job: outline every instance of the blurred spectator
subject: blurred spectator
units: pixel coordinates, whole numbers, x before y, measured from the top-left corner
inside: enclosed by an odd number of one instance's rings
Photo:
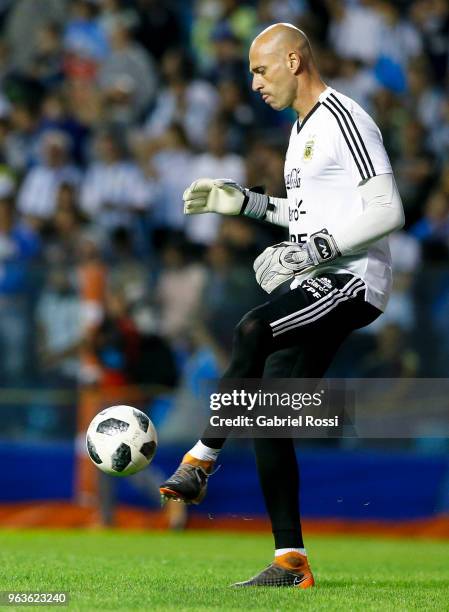
[[[63,78],[63,55],[62,32],[59,24],[55,22],[50,22],[43,25],[37,33],[36,50],[28,72],[33,78],[38,80],[45,88],[51,88],[58,84]]]
[[[86,157],[86,145],[89,132],[88,128],[77,120],[69,110],[66,96],[62,92],[52,91],[42,100],[41,115],[41,120],[39,126],[41,133],[54,130],[60,131],[66,134],[69,139],[70,151],[71,155],[77,164],[83,165]]]
[[[247,311],[260,303],[263,298],[262,294],[256,283],[252,269],[246,265],[242,265],[235,256],[231,246],[222,241],[211,245],[207,252],[207,261],[208,265],[206,281],[201,301],[203,307],[201,319],[216,339],[225,350],[230,351],[231,347],[235,322],[240,320]]]
[[[193,179],[192,171],[193,155],[189,145],[185,131],[180,124],[175,123],[170,125],[162,136],[150,142],[150,163],[158,186],[156,203],[153,210],[152,222],[157,231],[182,231],[185,224],[182,201],[183,192]]]
[[[105,117],[105,103],[104,98],[96,83],[83,78],[75,77],[66,78],[64,85],[64,89],[67,111],[76,121],[94,132],[103,126],[108,117]]]
[[[34,0],[31,3],[27,0],[14,0],[7,18],[5,31],[7,40],[11,46],[15,67],[22,70],[26,70],[32,64],[37,47],[36,42],[41,27],[51,23],[63,24],[67,14],[69,4],[69,0]]]
[[[140,334],[139,359],[133,371],[133,380],[135,384],[152,385],[156,387],[165,387],[164,392],[169,388],[174,388],[178,381],[178,373],[176,360],[172,345],[166,338],[162,337],[159,330],[150,330],[141,325],[142,321],[142,317],[135,317],[134,319]],[[152,401],[154,394],[159,394],[161,389],[156,388],[150,393],[146,394]]]
[[[80,237],[85,223],[85,219],[79,209],[78,204],[78,193],[75,187],[70,184],[63,183],[59,187],[57,194],[56,204],[56,208],[50,221],[44,247],[44,259],[47,264],[54,264],[65,265],[67,269],[71,269],[77,261]]]
[[[383,40],[384,21],[380,12],[377,8],[375,0],[362,0],[357,4],[350,4],[342,0],[327,0],[326,5],[331,14],[332,21],[329,33],[329,41],[339,55],[345,58],[352,58],[357,59],[369,65],[373,65],[378,58]]]
[[[108,45],[107,38],[97,19],[98,9],[98,2],[95,0],[74,0],[71,4],[71,18],[67,21],[64,36],[64,47],[73,61],[76,57],[81,62],[86,62],[86,66],[91,63],[92,70],[95,70],[95,66],[106,58],[108,51]]]
[[[38,129],[39,115],[35,104],[20,102],[12,105],[8,118],[8,132],[4,142],[4,159],[13,169],[18,171],[23,172],[38,161],[39,157],[39,136]]]
[[[399,230],[390,235],[390,248],[392,260],[392,264],[395,274],[400,276],[405,275],[412,277],[414,272],[418,270],[422,264],[422,257],[421,246],[416,238],[409,232],[403,230]]]
[[[165,387],[164,392],[176,384],[178,376],[174,355],[170,345],[165,338],[142,325],[142,319],[134,316],[133,308],[126,294],[118,286],[108,288],[105,299],[105,309],[103,319],[92,338],[92,343],[102,370],[101,383],[104,389],[136,384],[145,385],[145,389],[140,392],[136,389],[136,399],[150,404],[153,398],[163,391],[157,387]]]
[[[13,2],[13,0],[0,0],[0,27],[3,27],[5,17],[10,9]]]
[[[196,18],[193,24],[192,37],[193,45],[200,65],[204,68],[209,68],[212,59],[211,38],[212,33],[219,28],[224,28],[229,30],[236,39],[244,43],[244,50],[248,48],[255,30],[256,14],[254,7],[236,0],[197,0],[196,5]]]
[[[446,161],[441,170],[441,172],[439,182],[439,187],[444,194],[448,197],[449,197],[449,161]]]
[[[125,155],[125,147],[116,134],[110,130],[98,133],[95,144],[95,155],[94,160],[88,167],[81,187],[81,206],[85,213],[100,227],[111,230],[121,226],[132,227],[137,214],[146,211],[150,205],[152,193],[151,185],[137,165]]]
[[[424,42],[424,48],[433,70],[433,75],[436,82],[443,84],[447,79],[449,67],[449,47],[448,43],[449,33],[449,5],[447,0],[414,0],[411,5],[410,13],[410,17],[420,31]]]
[[[267,140],[258,139],[253,142],[246,155],[246,170],[247,184],[251,186],[255,186],[259,185],[264,186],[268,194],[279,197],[286,197],[285,191],[284,172],[284,153],[281,147],[277,145],[276,141],[271,142]]]
[[[0,84],[3,89],[7,88],[8,84],[12,77],[13,79],[15,74],[15,70],[14,61],[11,52],[10,46],[5,39],[0,40]]]
[[[375,72],[378,79],[383,85],[395,91],[404,92],[406,88],[406,77],[405,72],[408,63],[420,56],[422,49],[421,37],[413,25],[407,19],[402,19],[399,7],[388,1],[374,2],[376,10],[383,16],[383,30],[379,39],[379,48]]]
[[[81,308],[81,329],[82,339],[80,349],[80,368],[79,383],[86,386],[97,383],[101,377],[101,368],[93,344],[96,333],[104,318],[106,287],[106,269],[101,252],[103,244],[102,236],[97,232],[87,230],[81,234],[78,244],[78,264],[76,268],[77,285]]]
[[[127,228],[119,227],[111,234],[109,242],[109,258],[108,285],[112,290],[117,289],[121,291],[125,297],[128,303],[132,306],[140,304],[148,298],[148,291],[152,280],[151,275],[154,271],[148,266],[149,262],[136,255],[131,233]]]
[[[45,132],[41,140],[41,163],[30,170],[25,177],[18,195],[18,208],[20,212],[28,217],[38,226],[51,217],[55,210],[57,193],[59,186],[64,183],[78,185],[80,178],[80,173],[74,165],[70,163],[70,146],[67,136],[63,132],[54,130]]]
[[[202,304],[201,299],[205,281],[205,271],[202,265],[189,262],[187,258],[186,245],[172,243],[167,245],[162,252],[162,270],[155,291],[155,297],[159,310],[160,323],[159,328],[162,334],[174,342],[180,342],[188,332],[194,319],[199,316],[200,310]]]
[[[432,287],[435,295],[429,296],[429,302],[427,313],[428,319],[422,326],[424,332],[431,331],[422,339],[422,343],[430,354],[428,362],[431,366],[428,370],[430,376],[447,375],[447,366],[449,359],[449,319],[447,315],[449,306],[449,278],[447,272],[447,257],[442,265],[436,266],[432,269],[433,282]]]
[[[429,146],[439,159],[446,161],[449,161],[449,99],[447,97],[441,101],[440,112],[440,121],[438,125],[435,123],[434,128],[429,139]]]
[[[243,87],[248,86],[248,72],[246,66],[247,61],[243,56],[239,39],[237,37],[227,25],[218,25],[211,35],[213,46],[213,61],[210,68],[207,72],[207,76],[208,80],[215,84],[223,80],[227,80],[235,82],[238,86]]]
[[[203,177],[216,178],[224,178],[232,180],[241,185],[246,184],[245,168],[243,160],[238,154],[229,153],[226,141],[227,133],[227,126],[222,122],[216,121],[209,126],[207,133],[207,151],[194,157],[191,171],[192,181]],[[194,215],[187,218],[186,223],[186,234],[191,242],[202,245],[211,244],[215,239],[222,220],[219,215]]]
[[[136,29],[136,38],[146,49],[156,61],[160,60],[166,51],[171,48],[178,46],[182,38],[181,33],[181,29],[177,13],[175,9],[175,3],[166,0],[163,4],[157,0],[137,0],[136,5],[139,19],[139,23]]]
[[[208,414],[208,393],[213,385],[213,381],[217,380],[224,368],[227,360],[227,356],[221,346],[203,324],[196,322],[190,327],[187,339],[187,346],[188,356],[183,371],[183,375],[170,407],[171,409],[163,414],[152,413],[152,418],[156,418],[157,426],[161,441],[165,443],[177,443],[185,441],[190,435],[194,427],[203,428]]]
[[[57,386],[65,382],[73,385],[77,381],[79,373],[79,347],[81,339],[81,312],[80,301],[74,287],[74,278],[70,275],[68,267],[63,266],[55,266],[49,269],[46,285],[37,305],[36,318],[38,329],[38,355],[39,363],[48,384]]]
[[[138,362],[139,354],[139,331],[130,316],[125,296],[119,290],[115,289],[107,292],[105,298],[105,311],[101,322],[92,338],[92,347],[96,354],[102,371],[101,382],[102,386],[123,386],[132,382],[132,373]]]
[[[227,246],[232,252],[237,266],[247,266],[252,276],[252,263],[259,253],[260,247],[257,234],[258,226],[245,217],[235,216],[224,217],[220,230],[217,242],[221,242]]]
[[[402,128],[399,134],[400,156],[393,165],[398,186],[404,205],[407,224],[413,223],[421,215],[423,203],[434,179],[436,170],[434,160],[425,143],[423,126],[415,120],[410,117]]]
[[[417,325],[416,316],[416,309],[414,301],[413,287],[416,276],[419,272],[422,264],[422,250],[419,241],[414,237],[403,230],[392,234],[389,241],[392,260],[393,276],[393,288],[384,314],[367,327],[359,330],[358,334],[376,334],[385,326],[391,324],[398,324],[408,333],[412,333]]]
[[[138,113],[134,103],[135,93],[135,84],[130,76],[123,74],[117,78],[104,94],[103,100],[104,104],[103,109],[103,117],[108,123],[122,129],[126,129],[130,127],[135,123]]]
[[[8,138],[9,128],[9,123],[8,116],[3,114],[1,110],[1,100],[0,103],[0,164],[6,164],[6,143]],[[9,171],[13,173],[13,169],[9,167]]]
[[[167,341],[160,336],[142,329],[134,318],[130,304],[125,294],[117,287],[107,289],[105,300],[105,309],[102,321],[91,338],[92,348],[95,352],[102,371],[101,378],[101,384],[104,388],[121,387],[137,383],[147,385],[173,387],[177,380],[176,366],[173,354]],[[151,402],[152,396],[160,391],[148,389],[141,394],[135,396],[143,400]]]
[[[438,87],[434,86],[428,66],[421,61],[411,63],[408,70],[408,85],[409,95],[407,100],[410,111],[416,113],[421,124],[427,129],[431,131],[440,129],[442,122],[442,109],[444,98],[443,91]]]
[[[166,52],[163,57],[161,68],[165,86],[158,95],[154,111],[149,116],[145,125],[147,134],[152,137],[158,137],[174,122],[181,123],[192,145],[198,147],[205,145],[205,131],[216,110],[218,102],[218,95],[212,85],[205,81],[193,78],[193,68],[190,60],[183,51],[173,49]]]
[[[101,66],[99,77],[100,86],[107,100],[115,101],[117,97],[125,93],[129,96],[128,105],[134,113],[134,119],[138,119],[144,111],[146,111],[156,94],[157,84],[157,74],[155,64],[151,57],[143,47],[133,40],[127,24],[122,21],[117,21],[110,27],[109,38],[111,49]]]
[[[216,115],[217,119],[226,125],[228,149],[235,153],[242,153],[246,150],[247,141],[254,126],[255,120],[254,112],[238,84],[231,80],[223,80],[218,84],[219,104]]]
[[[317,45],[315,49],[315,55],[317,63],[320,67],[321,74],[326,81],[331,81],[339,76],[341,64],[346,58],[343,58],[337,55],[335,51],[330,46],[322,46]],[[350,60],[351,61],[356,61],[359,65],[363,65],[360,60]]]
[[[23,384],[28,357],[27,344],[29,340],[29,310],[32,304],[31,298],[33,294],[32,265],[36,262],[41,247],[39,238],[32,229],[21,222],[15,219],[14,200],[14,186],[9,178],[2,176],[0,183],[0,365],[0,379],[8,384]]]
[[[135,2],[130,2],[126,0],[99,0],[100,12],[98,18],[99,23],[105,32],[110,32],[117,22],[124,23],[129,28],[134,31],[138,25],[139,21],[139,17],[135,6]]]
[[[425,247],[425,253],[428,258],[447,261],[449,254],[449,199],[447,195],[441,191],[436,191],[431,194],[426,203],[423,217],[410,228],[410,233],[418,239]]]
[[[376,339],[376,347],[372,352],[367,354],[360,364],[359,369],[358,376],[362,378],[374,377],[377,378],[414,378],[417,376],[419,367],[419,359],[417,354],[411,348],[404,331],[400,325],[391,323],[383,327]]]

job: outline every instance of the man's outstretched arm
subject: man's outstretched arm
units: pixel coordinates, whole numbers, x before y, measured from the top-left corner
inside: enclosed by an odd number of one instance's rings
[[[242,215],[252,218],[260,219],[279,226],[288,228],[288,200],[269,196],[242,187],[230,179],[216,179],[202,178],[191,184],[184,193],[184,214],[200,214],[211,212],[227,215]]]

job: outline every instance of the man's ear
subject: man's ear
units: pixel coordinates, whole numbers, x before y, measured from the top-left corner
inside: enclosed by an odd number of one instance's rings
[[[296,74],[298,73],[300,69],[301,61],[300,56],[294,52],[290,52],[288,55],[288,66],[293,73]]]

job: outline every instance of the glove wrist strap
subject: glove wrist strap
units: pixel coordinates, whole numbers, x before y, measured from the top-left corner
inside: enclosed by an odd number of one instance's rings
[[[341,255],[338,246],[333,237],[326,229],[323,229],[311,235],[307,243],[306,247],[308,254],[315,266],[332,260]]]
[[[244,199],[240,214],[252,218],[265,220],[267,210],[269,203],[269,196],[247,189],[244,189]]]

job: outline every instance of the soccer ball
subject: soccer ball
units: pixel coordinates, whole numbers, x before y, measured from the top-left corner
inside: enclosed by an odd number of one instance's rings
[[[105,409],[95,416],[88,428],[86,438],[87,451],[94,464],[101,470],[106,473],[118,476],[126,476],[137,473],[151,462],[155,454],[157,446],[157,433],[150,419],[141,411],[130,406],[120,405]]]

